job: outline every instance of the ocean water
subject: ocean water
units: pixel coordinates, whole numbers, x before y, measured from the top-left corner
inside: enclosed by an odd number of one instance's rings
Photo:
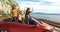
[[[50,20],[55,22],[60,23],[60,15],[55,14],[57,15],[53,14],[41,14],[37,13],[36,15],[36,13],[32,13],[31,16],[35,18],[39,18],[47,20]]]

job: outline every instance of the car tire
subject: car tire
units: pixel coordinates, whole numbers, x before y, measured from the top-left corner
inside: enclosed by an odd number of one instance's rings
[[[1,32],[11,32],[9,30],[5,29],[1,30],[0,31]]]
[[[44,32],[51,32],[49,30],[45,30]]]

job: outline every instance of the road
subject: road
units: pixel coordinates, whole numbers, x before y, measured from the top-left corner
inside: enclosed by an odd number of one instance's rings
[[[60,28],[54,27],[53,28],[54,32],[60,32]]]

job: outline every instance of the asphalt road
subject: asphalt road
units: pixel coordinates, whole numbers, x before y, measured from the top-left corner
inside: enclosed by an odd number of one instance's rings
[[[54,27],[53,28],[54,32],[60,32],[60,28]]]

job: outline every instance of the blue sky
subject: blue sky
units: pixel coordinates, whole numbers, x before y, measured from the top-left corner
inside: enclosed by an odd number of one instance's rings
[[[60,15],[60,0],[15,0],[19,5],[21,10],[24,10],[26,6],[27,7],[33,8],[34,11],[32,12],[36,12],[49,13],[59,13]]]

